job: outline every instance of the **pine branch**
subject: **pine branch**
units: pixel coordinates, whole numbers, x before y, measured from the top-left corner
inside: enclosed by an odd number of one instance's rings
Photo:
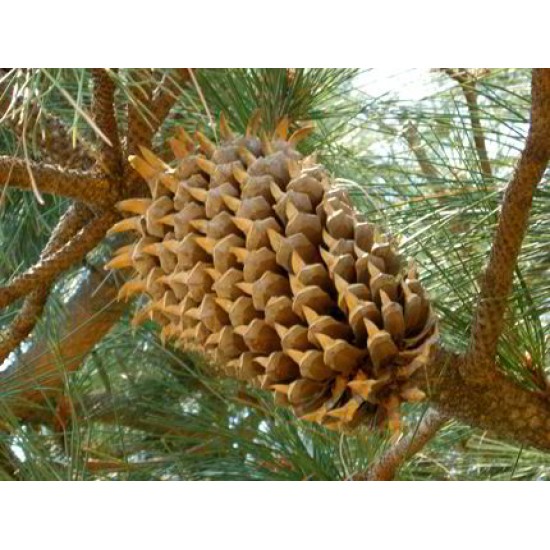
[[[531,122],[526,144],[512,179],[505,192],[497,229],[488,264],[482,278],[480,292],[472,332],[469,360],[464,363],[463,375],[472,382],[488,382],[495,373],[494,359],[496,354],[497,346],[504,324],[504,316],[521,245],[527,230],[529,214],[535,190],[542,177],[550,158],[550,69],[534,69],[532,77],[532,95]]]
[[[50,291],[51,283],[35,289],[25,300],[15,319],[0,337],[0,365],[9,354],[30,334],[42,313]],[[92,214],[86,206],[77,203],[71,206],[59,221],[42,253],[40,259],[43,260],[58,250],[74,236],[90,218]]]
[[[417,127],[413,123],[409,122],[407,125],[403,134],[408,145],[415,157],[419,165],[423,175],[429,180],[441,180],[441,175],[438,170],[429,159],[425,150],[421,145]]]
[[[0,335],[0,363],[4,361],[8,356],[30,333],[34,328],[43,311],[50,291],[51,285],[46,285],[33,291],[25,300],[21,308],[16,317],[9,326]]]
[[[359,474],[352,478],[356,481],[390,481],[394,479],[399,469],[404,463],[418,452],[432,439],[449,419],[436,410],[430,409],[424,415],[416,429],[404,437],[391,447],[380,457],[376,461],[365,473]]]
[[[491,366],[494,372],[490,382],[474,385],[461,375],[466,359],[441,349],[425,369],[419,370],[413,380],[421,390],[425,392],[431,405],[441,413],[449,417],[455,418],[475,428],[492,432],[496,438],[512,441],[546,451],[550,451],[550,397],[542,392],[528,390],[498,371],[495,363]]]
[[[101,241],[109,227],[118,219],[118,214],[113,211],[107,211],[99,217],[94,219],[87,224],[68,242],[55,252],[40,260],[32,267],[18,276],[7,286],[0,288],[0,308],[5,307],[16,300],[40,287],[51,284],[60,273],[79,261]]]
[[[453,69],[449,68],[444,70],[449,76],[459,84],[465,97],[470,118],[476,150],[479,159],[481,171],[485,178],[492,179],[492,170],[490,161],[488,157],[484,132],[481,122],[480,112],[478,102],[478,96],[475,83],[475,77],[468,73],[467,69]]]
[[[18,480],[18,474],[20,466],[20,461],[14,453],[11,447],[8,442],[4,439],[6,436],[0,433],[0,469],[10,476],[11,480]]]
[[[153,139],[181,95],[181,88],[190,78],[189,71],[185,69],[174,69],[173,74],[167,73],[154,91],[152,85],[152,72],[134,71],[132,78],[138,82],[142,81],[142,85],[132,87],[136,104],[130,103],[128,107],[128,123],[127,146],[128,154],[139,153],[139,146],[151,147]],[[127,176],[127,185],[131,187],[142,180],[135,170],[130,170]],[[146,86],[143,81],[147,82]]]
[[[93,89],[93,99],[92,110],[95,122],[104,135],[109,139],[110,143],[106,143],[103,139],[100,146],[100,163],[105,171],[109,174],[116,177],[121,175],[123,162],[122,153],[115,110],[115,101],[114,96],[116,87],[112,79],[106,69],[98,68],[92,69]]]
[[[134,69],[130,74],[132,84],[130,88],[131,101],[129,102],[128,109],[127,155],[139,154],[139,145],[149,147],[151,142],[153,131],[150,121],[150,113],[152,105],[153,93],[153,76],[150,69]]]
[[[169,114],[171,110],[181,96],[182,87],[190,81],[190,74],[188,69],[184,68],[172,69],[172,72],[166,74],[155,92],[152,106],[153,124],[153,135],[156,133]]]
[[[92,205],[105,206],[113,204],[115,197],[115,191],[108,180],[90,174],[86,172],[63,168],[41,163],[31,162],[8,156],[0,156],[0,184],[27,190],[32,190],[35,183],[40,193],[53,194],[66,197]]]
[[[65,383],[67,373],[77,370],[86,356],[119,319],[125,308],[124,304],[116,300],[117,286],[112,278],[105,279],[104,272],[93,269],[86,272],[77,290],[65,305],[65,314],[57,327],[57,338],[54,346],[45,339],[38,340],[27,350],[5,371],[0,373],[0,383],[3,405],[9,407],[12,413],[22,420],[43,417],[43,409],[41,403],[48,397],[57,395]]]

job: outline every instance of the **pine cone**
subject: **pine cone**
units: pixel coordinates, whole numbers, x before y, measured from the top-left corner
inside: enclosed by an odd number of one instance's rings
[[[133,318],[136,323],[152,318],[162,326],[161,338],[182,346],[199,348],[225,373],[274,392],[276,403],[290,405],[298,416],[335,429],[354,427],[362,421],[388,422],[391,429],[398,430],[400,402],[422,400],[423,394],[409,381],[411,375],[426,362],[437,339],[437,324],[414,268],[404,269],[388,238],[354,209],[344,189],[334,186],[325,169],[310,157],[304,159],[295,146],[311,129],[301,128],[288,137],[288,121],[282,120],[271,139],[256,137],[257,118],[250,122],[245,137],[234,136],[222,115],[220,126],[222,144],[218,147],[199,132],[194,140],[182,130],[169,141],[177,161],[173,169],[144,147],[141,157],[131,157],[130,163],[148,183],[152,197],[123,200],[118,208],[134,215],[117,223],[110,232],[133,230],[138,236],[136,244],[119,249],[107,268],[133,268],[137,276],[122,286],[119,297],[125,299],[139,292],[150,296],[150,302]]]

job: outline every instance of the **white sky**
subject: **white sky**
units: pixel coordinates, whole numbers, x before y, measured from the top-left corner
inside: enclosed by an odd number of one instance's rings
[[[440,86],[440,81],[439,76],[431,72],[429,68],[375,68],[371,69],[365,69],[357,78],[357,87],[372,96],[380,96],[387,93],[394,94],[402,100],[419,100],[434,93]]]

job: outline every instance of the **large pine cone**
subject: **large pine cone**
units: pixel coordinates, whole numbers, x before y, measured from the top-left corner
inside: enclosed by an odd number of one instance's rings
[[[121,288],[119,298],[127,298],[136,293],[146,293],[152,300],[136,314],[135,322],[153,318],[163,327],[161,337],[184,347],[197,346],[228,374],[274,391],[277,403],[291,405],[297,415],[335,429],[353,427],[363,419],[388,420],[391,429],[398,429],[400,402],[420,400],[424,395],[409,381],[411,374],[425,363],[437,338],[437,323],[413,267],[403,272],[400,261],[387,238],[355,211],[344,189],[333,186],[325,169],[297,151],[294,146],[309,130],[303,127],[287,139],[288,123],[283,119],[271,139],[256,137],[256,120],[251,120],[245,137],[235,137],[222,116],[220,127],[222,143],[219,147],[197,132],[195,141],[182,130],[170,143],[178,163],[172,169],[147,149],[129,161],[150,186],[151,198],[135,198],[118,203],[123,212],[135,214],[114,225],[112,232],[132,230],[138,234],[137,243],[120,249],[108,268],[133,268],[138,275]]]

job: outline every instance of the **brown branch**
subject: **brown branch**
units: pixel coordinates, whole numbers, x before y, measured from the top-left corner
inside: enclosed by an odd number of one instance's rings
[[[153,130],[150,122],[153,93],[153,76],[150,69],[133,69],[130,74],[130,78],[132,82],[130,89],[131,100],[128,105],[127,153],[130,155],[139,153],[138,145],[150,146]]]
[[[459,84],[465,97],[470,118],[474,140],[482,174],[488,179],[492,179],[492,167],[488,156],[485,137],[483,127],[481,123],[480,111],[478,103],[478,95],[476,87],[476,77],[472,75],[465,69],[450,69],[443,69],[449,76]]]
[[[46,302],[48,297],[51,285],[44,285],[33,291],[25,300],[15,319],[0,337],[0,365],[9,354],[30,334],[43,311]],[[77,203],[71,206],[61,218],[41,254],[41,261],[59,249],[75,235],[90,218],[92,214],[86,206]]]
[[[128,138],[128,153],[133,154],[138,152],[138,145],[149,147],[154,136],[165,120],[181,95],[183,86],[191,79],[188,69],[181,68],[172,70],[165,74],[158,86],[153,91],[153,76],[151,72],[143,69],[134,71],[131,77],[137,82],[132,88],[135,104],[130,103],[129,107]]]
[[[4,470],[5,473],[9,475],[12,480],[19,480],[19,475],[18,475],[21,464],[19,460],[13,451],[7,439],[8,436],[4,433],[0,432],[0,469]]]
[[[441,179],[441,175],[438,169],[431,163],[425,150],[421,145],[417,127],[410,122],[407,125],[403,134],[411,151],[413,152],[423,174],[427,179],[434,180]]]
[[[507,188],[504,197],[498,225],[487,267],[482,278],[480,292],[472,332],[469,360],[465,362],[463,374],[472,382],[489,382],[495,373],[494,362],[498,341],[502,333],[507,302],[512,286],[514,272],[523,239],[527,229],[529,214],[535,190],[542,177],[550,158],[550,69],[534,69],[532,77],[532,94],[531,123],[525,147],[512,179]]]
[[[93,214],[87,206],[79,203],[73,203],[61,217],[58,223],[54,229],[48,241],[41,254],[42,259],[49,256],[60,248],[74,236],[91,218]]]
[[[155,92],[152,105],[153,125],[153,135],[156,133],[169,114],[171,110],[181,96],[183,86],[190,81],[190,74],[188,69],[184,68],[177,68],[166,74]]]
[[[111,143],[101,140],[100,151],[100,163],[103,169],[113,177],[121,176],[123,163],[122,152],[115,110],[115,100],[114,96],[116,88],[115,84],[106,69],[97,68],[92,70],[93,90],[93,97],[92,110],[95,121],[98,127]]]
[[[128,107],[128,121],[127,150],[129,155],[139,153],[139,145],[150,148],[154,137],[180,96],[182,87],[190,78],[189,71],[185,69],[174,69],[172,73],[166,74],[154,92],[152,88],[152,73],[135,71],[131,77],[138,82],[148,81],[149,86],[143,87],[134,86],[134,99],[143,103],[142,107],[130,103]],[[135,170],[130,170],[127,176],[127,186],[131,188],[143,182]]]
[[[0,288],[0,308],[5,307],[14,301],[42,286],[52,283],[59,273],[67,269],[80,260],[102,240],[106,232],[119,216],[115,211],[107,211],[98,218],[93,219],[87,224],[68,242],[55,252],[40,260],[32,267],[18,276],[7,286]]]
[[[35,342],[33,346],[19,357],[14,365],[0,374],[0,383],[2,388],[3,402],[21,420],[43,417],[44,412],[41,403],[48,397],[57,395],[65,383],[67,373],[77,370],[86,356],[120,318],[125,306],[116,300],[117,288],[112,278],[105,280],[105,274],[98,269],[86,273],[77,291],[65,305],[65,314],[57,329],[57,338],[54,345],[45,338]]]
[[[427,368],[417,372],[414,380],[420,389],[425,392],[431,405],[444,415],[457,419],[475,428],[491,431],[498,439],[510,440],[546,451],[550,451],[550,398],[541,392],[528,390],[498,371],[496,365],[492,366],[494,374],[490,382],[486,384],[473,385],[462,377],[463,365],[466,359],[440,349]]]
[[[447,422],[448,418],[431,408],[425,413],[418,426],[392,446],[380,457],[376,461],[365,473],[354,476],[353,479],[357,481],[389,481],[394,479],[399,469],[405,461],[412,457],[424,447],[437,433],[443,426]]]
[[[53,194],[66,197],[92,205],[108,206],[114,203],[116,197],[115,192],[108,180],[80,171],[66,169],[46,164],[31,162],[7,156],[0,156],[0,187],[5,185],[31,191],[33,184],[33,177],[37,184],[39,191],[48,194]]]
[[[13,321],[0,335],[0,363],[4,361],[9,355],[30,333],[34,328],[38,320],[42,314],[50,291],[51,285],[46,285],[33,291],[25,300],[22,307]]]

